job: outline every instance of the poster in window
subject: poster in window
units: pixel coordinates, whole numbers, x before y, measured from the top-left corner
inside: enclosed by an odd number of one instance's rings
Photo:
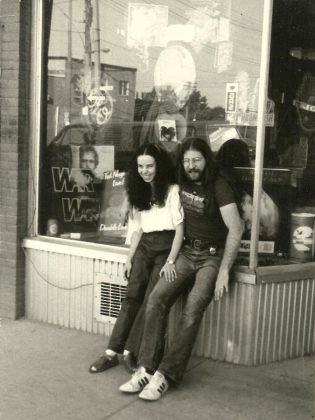
[[[89,236],[97,235],[101,205],[102,192],[104,187],[104,172],[109,169],[113,169],[114,163],[114,159],[113,146],[94,146],[85,144],[80,146],[56,145],[50,149],[51,157],[49,171],[49,179],[47,195],[47,205],[49,209],[48,217],[52,217],[58,220],[58,230],[61,235],[67,234],[71,237],[80,239]]]
[[[158,119],[159,130],[160,140],[162,142],[177,142],[176,124],[174,120]]]
[[[79,168],[84,171],[89,171],[93,177],[96,183],[104,179],[104,172],[114,170],[114,146],[110,145],[89,145],[85,144],[80,146],[75,145],[71,145],[72,155],[72,168]]]
[[[125,243],[127,234],[127,225],[123,215],[121,215],[121,209],[126,198],[125,185],[126,174],[117,170],[104,172],[104,184],[100,215],[99,224],[99,231],[100,241],[104,242],[124,244]]]

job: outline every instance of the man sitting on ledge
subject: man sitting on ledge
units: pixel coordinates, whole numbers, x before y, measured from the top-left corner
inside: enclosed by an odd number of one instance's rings
[[[180,152],[180,180],[181,196],[185,217],[185,240],[177,260],[168,262],[175,265],[176,275],[175,279],[160,278],[150,295],[146,309],[144,332],[139,355],[139,367],[128,382],[120,386],[120,390],[127,393],[139,393],[140,398],[146,400],[158,400],[167,390],[170,383],[180,383],[189,360],[203,314],[213,297],[218,300],[228,291],[229,273],[238,251],[243,230],[243,223],[240,217],[232,189],[224,178],[220,176],[215,166],[210,148],[203,139],[193,138],[185,141]],[[186,289],[190,290],[177,327],[177,333],[163,358],[159,360],[164,341],[167,317],[171,307],[179,295]]]

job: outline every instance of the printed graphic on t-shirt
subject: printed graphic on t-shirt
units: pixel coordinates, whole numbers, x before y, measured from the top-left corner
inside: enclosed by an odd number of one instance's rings
[[[205,197],[202,197],[182,190],[181,195],[182,204],[183,206],[185,211],[189,211],[196,214],[203,214],[205,205]]]

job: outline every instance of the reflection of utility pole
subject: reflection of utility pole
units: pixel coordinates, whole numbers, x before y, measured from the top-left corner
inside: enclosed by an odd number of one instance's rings
[[[69,0],[68,5],[68,13],[67,11],[68,19],[68,28],[67,32],[68,36],[67,49],[67,53],[66,76],[66,95],[67,101],[66,106],[66,110],[68,114],[65,113],[64,117],[65,121],[65,124],[69,123],[69,121],[71,118],[71,101],[72,95],[71,88],[72,66],[72,0]]]
[[[94,47],[93,45],[94,61],[94,86],[95,88],[99,88],[101,79],[100,75],[101,71],[100,56],[100,29],[99,6],[99,0],[92,0],[93,4],[93,41]]]
[[[92,21],[92,11],[91,0],[85,0],[85,66],[89,69],[91,69],[91,37],[90,32]]]
[[[86,97],[91,89],[91,83],[87,83],[90,79],[92,67],[91,54],[91,35],[92,15],[92,11],[91,0],[85,0],[85,43],[84,47],[85,51],[84,64],[84,87],[83,91],[85,95],[84,98],[85,104],[86,106]]]

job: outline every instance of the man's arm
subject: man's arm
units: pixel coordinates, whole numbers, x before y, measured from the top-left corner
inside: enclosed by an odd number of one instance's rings
[[[244,223],[239,214],[237,207],[235,203],[232,203],[227,205],[220,208],[220,211],[224,222],[228,229],[228,234],[226,240],[225,248],[222,260],[220,266],[215,289],[215,300],[220,299],[223,295],[225,290],[228,293],[229,272],[234,262],[238,252],[240,245],[241,239],[244,229]]]

